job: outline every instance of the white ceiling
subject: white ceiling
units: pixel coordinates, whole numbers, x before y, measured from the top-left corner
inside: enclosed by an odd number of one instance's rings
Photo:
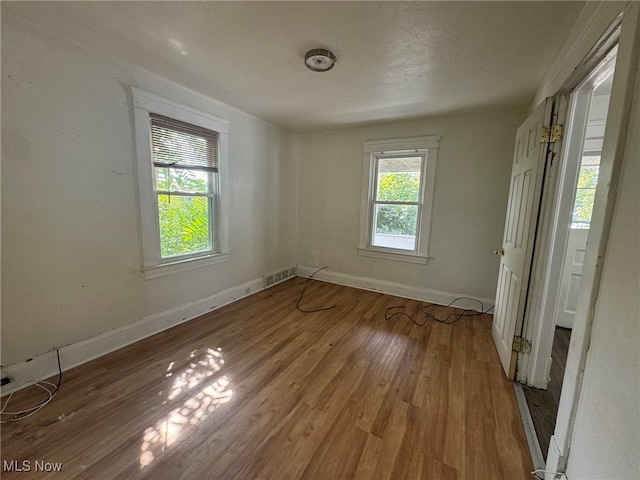
[[[304,1],[282,2],[2,2],[2,14],[15,15],[221,101],[296,132],[438,115],[527,107],[554,56],[583,7],[584,2],[308,2]],[[329,48],[338,58],[335,68],[329,72],[313,73],[304,66],[304,53],[311,48]]]

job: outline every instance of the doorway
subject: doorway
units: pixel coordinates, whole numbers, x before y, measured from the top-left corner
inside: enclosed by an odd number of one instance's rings
[[[566,363],[574,321],[579,321],[575,316],[582,279],[582,273],[598,181],[601,157],[617,50],[616,44],[601,61],[570,94],[567,115],[567,126],[562,163],[558,168],[558,180],[553,233],[548,251],[551,259],[555,251],[555,269],[550,268],[544,298],[547,302],[542,310],[542,324],[546,323],[546,332],[541,327],[540,340],[547,340],[548,352],[538,351],[531,361],[531,370],[524,379],[518,378],[531,387],[524,387],[524,394],[543,459],[547,458],[551,438],[554,432],[560,401]]]

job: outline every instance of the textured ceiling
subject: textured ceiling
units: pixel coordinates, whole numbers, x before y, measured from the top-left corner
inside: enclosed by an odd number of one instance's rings
[[[582,7],[581,2],[228,2],[2,2],[2,14],[17,16],[233,106],[291,130],[305,131],[437,115],[526,107]],[[329,48],[338,58],[334,70],[315,74],[304,67],[304,53],[311,48]]]

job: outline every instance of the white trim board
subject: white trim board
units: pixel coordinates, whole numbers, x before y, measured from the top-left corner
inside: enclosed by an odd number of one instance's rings
[[[355,276],[324,269],[317,272],[313,278],[318,280],[365,290],[383,293],[440,305],[447,305],[460,297],[464,297],[482,302],[486,310],[494,304],[494,299],[479,297],[460,293],[446,292],[372,278]],[[296,268],[296,275],[303,277],[310,277],[318,268],[299,265]],[[474,301],[458,300],[455,306],[461,308],[478,309],[478,304]]]
[[[131,324],[99,334],[88,339],[59,347],[61,365],[63,372],[124,347],[160,332],[178,325],[265,289],[263,276],[242,284],[232,287],[199,300],[185,304],[169,310],[151,315]],[[38,381],[53,377],[58,374],[56,351],[52,350],[16,364],[2,367],[2,376],[12,377],[12,382],[1,389],[0,397],[26,387]]]
[[[543,470],[545,467],[545,461],[537,436],[523,388],[522,384],[513,381],[514,390],[522,421],[533,464],[535,470]]]

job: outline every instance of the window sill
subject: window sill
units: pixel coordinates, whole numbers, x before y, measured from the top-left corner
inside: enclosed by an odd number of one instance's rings
[[[170,263],[166,263],[144,268],[143,271],[146,280],[152,279],[199,268],[215,264],[227,262],[230,258],[231,252],[223,252],[209,255],[205,257],[201,257],[182,260]]]
[[[362,256],[378,258],[420,264],[426,264],[429,257],[425,255],[410,253],[404,253],[385,250],[381,250],[358,247],[358,254]]]

